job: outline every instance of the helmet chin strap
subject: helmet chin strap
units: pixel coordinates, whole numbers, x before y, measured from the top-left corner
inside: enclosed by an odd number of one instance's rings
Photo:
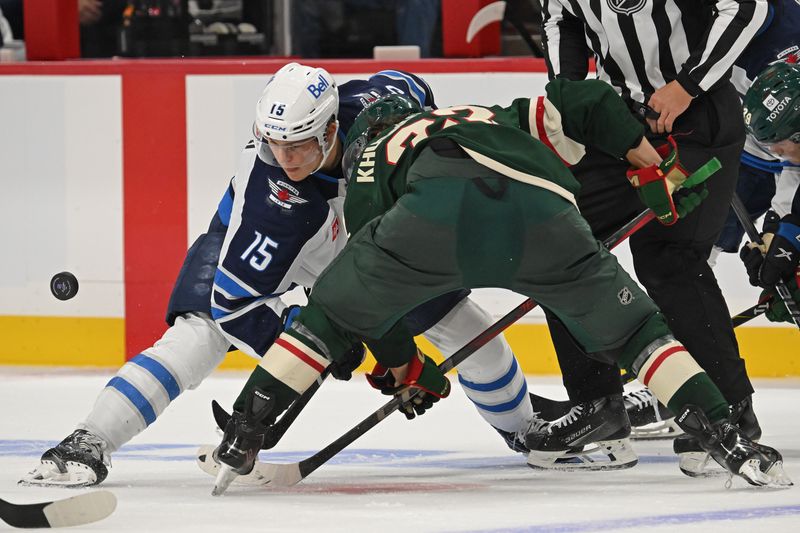
[[[338,120],[333,122],[335,128],[331,136],[332,141],[328,141],[325,139],[327,131],[327,125],[321,136],[317,137],[322,150],[322,157],[318,166],[310,173],[312,174],[318,172],[325,164],[329,154],[335,145],[336,136],[339,126]]]

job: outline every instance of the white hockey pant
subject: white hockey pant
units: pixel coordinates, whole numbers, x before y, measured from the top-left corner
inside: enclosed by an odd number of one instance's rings
[[[528,396],[525,378],[509,345],[502,334],[490,341],[457,367],[460,382],[467,397],[474,403],[479,413],[490,425],[503,431],[516,432],[526,430],[533,416],[532,406]],[[491,316],[468,297],[463,300],[438,323],[423,334],[447,358],[495,322]]]
[[[78,425],[78,429],[85,429],[103,438],[108,444],[108,453],[115,451],[152,423],[180,393],[187,389],[194,389],[219,365],[226,355],[230,343],[222,334],[209,316],[200,312],[179,316],[175,322],[153,346],[145,350],[123,365],[98,396],[92,410],[84,422]]]

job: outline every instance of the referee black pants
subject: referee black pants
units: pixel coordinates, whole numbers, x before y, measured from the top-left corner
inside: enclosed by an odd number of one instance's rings
[[[723,167],[708,180],[709,196],[695,211],[669,228],[652,222],[631,237],[630,245],[637,277],[667,318],[671,329],[720,389],[729,403],[734,403],[752,394],[753,390],[740,355],[727,306],[707,259],[725,221],[738,176],[739,160],[745,136],[739,97],[731,84],[696,99],[674,124],[673,133],[678,145],[680,159],[690,172],[716,156]],[[624,175],[629,165],[598,152],[589,151],[582,161],[571,169],[582,185],[578,203],[581,213],[588,221],[595,236],[601,240],[645,209]],[[565,385],[571,400],[581,402],[622,391],[618,367],[587,358],[583,351],[553,316],[547,313],[550,331],[558,356]],[[648,135],[655,147],[665,142],[664,136]]]

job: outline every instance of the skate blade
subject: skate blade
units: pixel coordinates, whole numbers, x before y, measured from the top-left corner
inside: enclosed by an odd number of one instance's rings
[[[213,452],[216,446],[210,445],[205,445],[200,447],[196,453],[196,463],[201,470],[213,477],[217,477],[220,466],[213,458]],[[271,481],[265,478],[260,471],[262,462],[256,461],[254,468],[249,474],[244,475],[240,475],[234,479],[233,484],[240,485],[266,485]]]
[[[730,473],[715,462],[717,461],[712,461],[710,455],[705,452],[686,452],[679,454],[679,467],[682,473],[690,477],[697,478],[704,478],[721,477]]]
[[[659,440],[672,439],[683,433],[674,421],[674,419],[668,419],[670,420],[657,422],[636,427],[632,427],[630,438],[633,440]]]
[[[793,486],[793,483],[784,470],[782,461],[777,461],[767,470],[766,474],[772,479],[773,486],[784,487],[788,487]]]
[[[238,475],[229,465],[220,465],[219,470],[215,479],[215,483],[212,492],[211,491],[212,496],[221,496],[228,488],[233,481]]]
[[[755,486],[771,488],[787,488],[793,485],[791,481],[783,468],[782,461],[775,461],[766,472],[762,472],[760,468],[760,461],[757,459],[751,459],[743,464],[740,468],[738,474],[742,477],[749,483]]]
[[[67,462],[67,472],[60,472],[54,461],[42,461],[41,464],[18,481],[18,485],[27,486],[73,488],[84,488],[98,484],[95,473],[88,467],[79,463]]]
[[[635,466],[638,462],[638,457],[631,445],[629,438],[616,440],[600,441],[587,445],[582,451],[558,451],[552,452],[533,450],[529,453],[527,462],[530,467],[535,469],[565,471],[601,471],[626,469]]]

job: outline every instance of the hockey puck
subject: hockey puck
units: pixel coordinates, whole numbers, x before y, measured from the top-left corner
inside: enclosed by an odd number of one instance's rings
[[[79,286],[77,278],[71,273],[65,271],[54,275],[50,283],[50,290],[55,297],[60,300],[67,300],[72,298],[77,294]]]

